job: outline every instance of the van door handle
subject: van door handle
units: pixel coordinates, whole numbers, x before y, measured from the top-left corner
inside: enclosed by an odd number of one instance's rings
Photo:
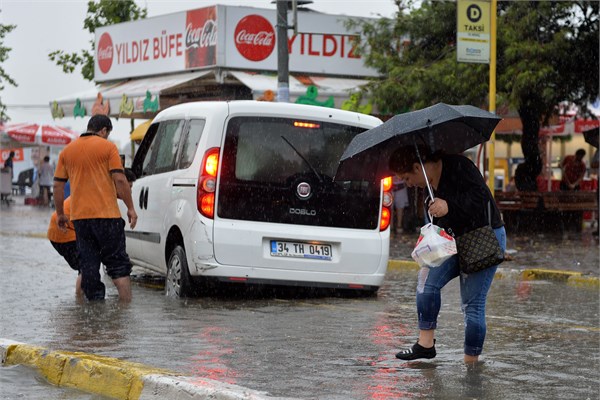
[[[144,192],[145,188],[143,187],[142,187],[140,192],[139,199],[139,205],[140,209],[143,209],[143,204]]]
[[[147,186],[146,189],[144,196],[144,209],[147,209],[148,199],[149,188]]]

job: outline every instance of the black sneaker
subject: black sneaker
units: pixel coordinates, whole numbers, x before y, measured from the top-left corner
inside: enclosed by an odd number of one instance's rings
[[[409,349],[400,351],[396,354],[396,358],[403,360],[414,360],[423,358],[427,359],[431,359],[436,357],[435,343],[435,338],[434,340],[434,345],[430,348],[426,348],[422,346],[417,342]]]

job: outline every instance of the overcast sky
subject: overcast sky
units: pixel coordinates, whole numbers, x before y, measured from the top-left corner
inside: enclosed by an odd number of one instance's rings
[[[17,26],[5,39],[4,45],[12,49],[7,60],[3,65],[4,71],[17,82],[18,88],[7,85],[0,95],[4,104],[8,105],[8,113],[11,119],[10,123],[24,122],[53,123],[70,127],[81,132],[85,130],[87,119],[64,118],[53,122],[48,104],[52,100],[92,88],[93,84],[83,79],[79,70],[72,74],[66,74],[47,58],[49,52],[60,49],[70,53],[91,48],[89,42],[94,38],[82,27],[87,10],[87,0],[35,0],[0,0],[0,20],[2,24],[13,24]],[[393,0],[315,0],[309,7],[323,13],[374,17],[379,16],[392,17],[397,9]],[[137,0],[138,5],[147,8],[149,17],[218,4],[251,6],[261,8],[275,9],[275,4],[271,4],[271,0],[190,0],[186,1],[156,0]],[[128,119],[121,119],[115,126],[115,130],[111,137],[121,147],[127,143],[130,126]]]

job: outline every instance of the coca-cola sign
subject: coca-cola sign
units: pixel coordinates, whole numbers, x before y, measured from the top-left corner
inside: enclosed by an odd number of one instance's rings
[[[239,53],[245,58],[251,61],[261,61],[267,58],[272,52],[275,46],[275,33],[273,27],[269,21],[262,16],[253,14],[245,17],[240,20],[235,28],[234,37],[234,43]]]
[[[97,59],[99,67],[102,72],[106,74],[111,68],[113,61],[113,42],[110,35],[106,32],[101,35],[98,43],[97,54]]]
[[[206,67],[211,66],[216,64],[216,49],[218,41],[218,28],[216,7],[208,7],[200,9],[188,11],[186,16],[185,37],[185,58],[186,68]]]
[[[185,43],[186,49],[194,47],[198,48],[202,48],[210,46],[217,46],[217,26],[215,20],[206,20],[203,27],[194,28],[194,27],[191,23],[187,25],[185,35]]]

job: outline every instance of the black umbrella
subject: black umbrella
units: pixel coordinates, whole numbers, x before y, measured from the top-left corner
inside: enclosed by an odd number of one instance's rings
[[[400,147],[410,145],[424,145],[432,152],[442,150],[446,153],[460,153],[488,140],[501,118],[489,112],[470,105],[448,105],[441,102],[433,106],[423,109],[394,116],[383,124],[357,135],[350,143],[341,158],[335,177],[336,181],[353,180],[366,180],[379,179],[394,173],[389,170],[388,164],[390,157],[394,151]]]
[[[596,127],[585,131],[583,132],[585,141],[594,147],[598,148],[599,146],[600,128]]]

